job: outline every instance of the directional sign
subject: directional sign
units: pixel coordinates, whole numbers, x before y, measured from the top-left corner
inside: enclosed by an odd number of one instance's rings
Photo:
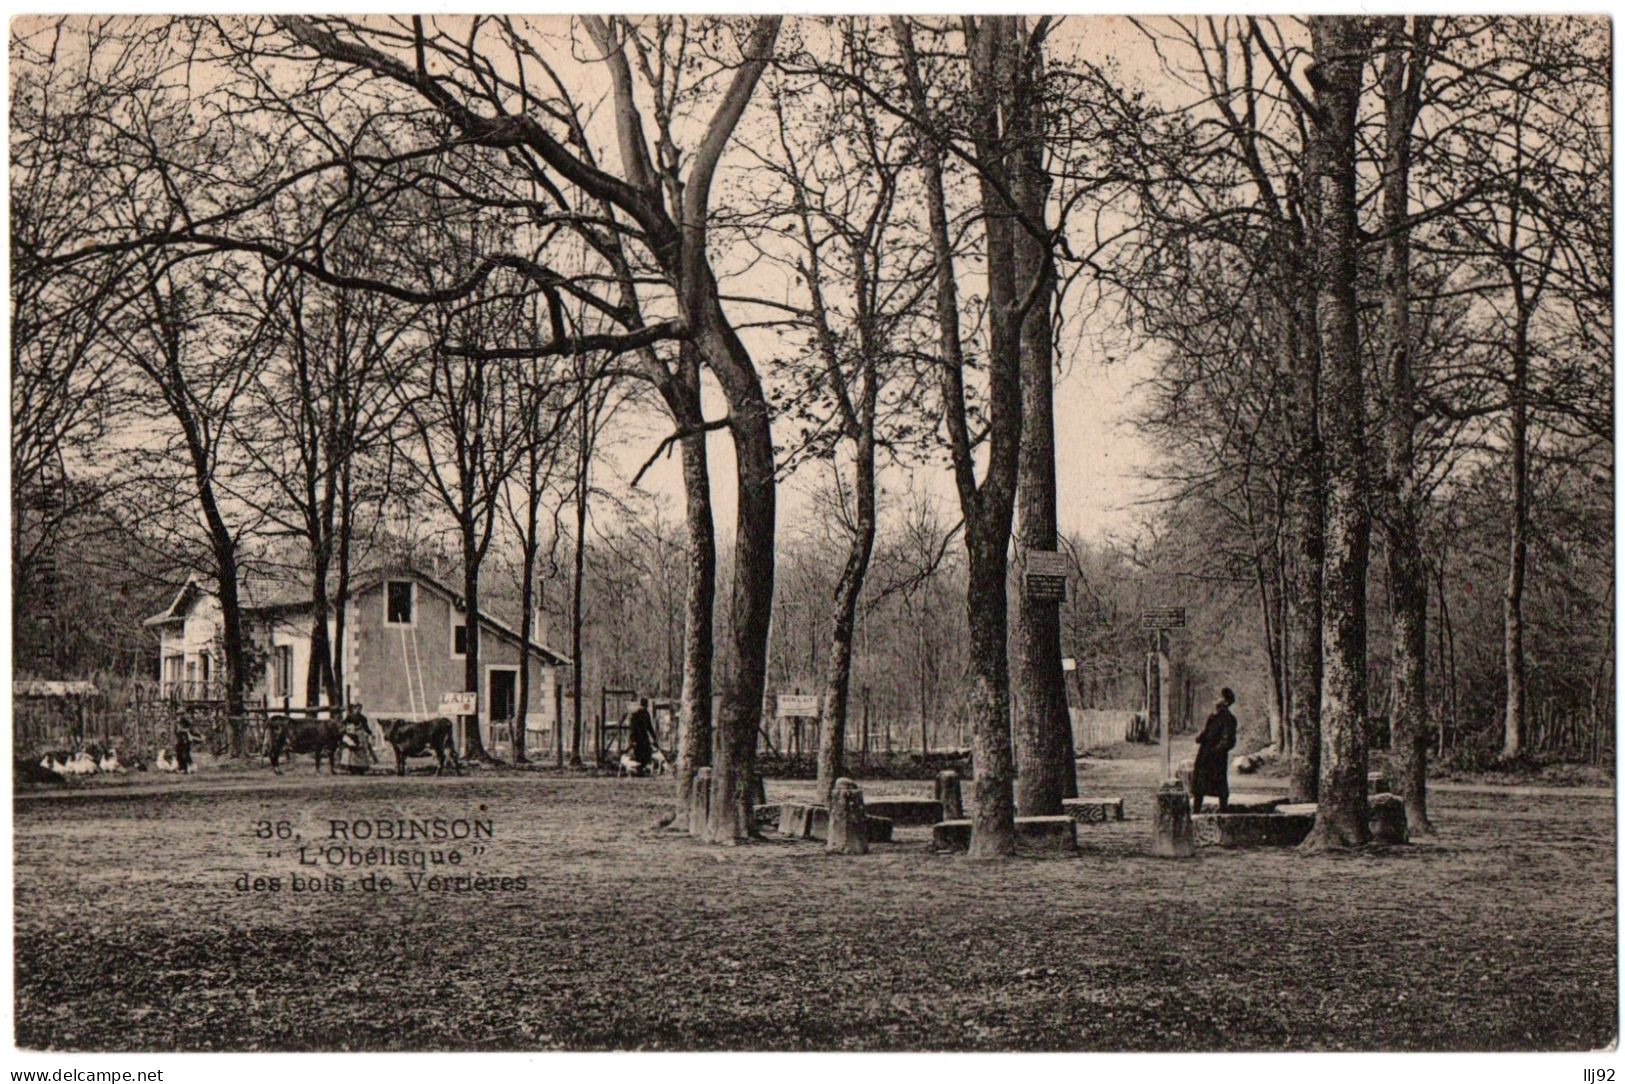
[[[777,714],[780,718],[817,718],[820,714],[819,705],[820,697],[816,695],[790,694],[782,694],[778,697]]]
[[[477,714],[478,693],[473,692],[443,693],[439,708],[440,714],[453,717]]]
[[[1186,623],[1185,607],[1166,607],[1149,609],[1141,611],[1142,627],[1148,629],[1163,629],[1184,628]]]
[[[1026,598],[1036,601],[1065,601],[1070,566],[1065,556],[1057,551],[1027,550],[1024,555],[1024,584]]]

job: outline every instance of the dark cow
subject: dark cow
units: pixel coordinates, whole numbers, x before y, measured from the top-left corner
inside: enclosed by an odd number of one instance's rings
[[[266,721],[270,736],[269,753],[272,769],[280,774],[279,762],[285,753],[290,757],[295,754],[314,753],[318,773],[324,755],[328,758],[330,774],[336,774],[336,756],[341,738],[341,725],[335,720],[295,720],[285,716],[273,716]]]
[[[452,720],[440,717],[429,720],[383,719],[378,720],[386,739],[396,754],[397,775],[405,776],[407,758],[434,754],[438,764],[437,775],[443,774],[448,757],[456,774],[460,775],[461,771],[454,745]]]

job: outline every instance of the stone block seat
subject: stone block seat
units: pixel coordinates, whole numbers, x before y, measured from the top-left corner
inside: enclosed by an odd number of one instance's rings
[[[827,841],[828,835],[829,813],[828,808],[821,804],[786,802],[780,806],[778,826],[779,833],[792,838]],[[867,837],[870,843],[891,842],[893,838],[894,822],[888,818],[871,814],[866,817]]]
[[[1198,843],[1223,846],[1295,845],[1307,837],[1318,811],[1317,803],[1282,803],[1271,814],[1249,815],[1231,815],[1203,814],[1193,817]],[[1408,842],[1408,825],[1403,799],[1388,793],[1378,793],[1368,799],[1368,823],[1373,843],[1400,844]]]
[[[1193,815],[1192,822],[1195,841],[1200,846],[1244,847],[1251,846],[1296,846],[1306,839],[1314,824],[1314,814],[1270,812],[1266,813],[1204,813]]]
[[[1118,797],[1089,796],[1062,800],[1063,812],[1077,823],[1082,824],[1124,820],[1124,798]]]
[[[1370,796],[1368,800],[1368,824],[1373,842],[1387,844],[1408,843],[1408,821],[1403,799],[1396,795],[1383,793]],[[1314,802],[1280,806],[1277,812],[1315,816],[1319,807]]]
[[[910,827],[929,827],[942,820],[942,805],[938,799],[927,797],[883,797],[865,801],[865,807],[869,816],[887,818],[899,826]]]
[[[1287,796],[1248,792],[1232,792],[1229,797],[1227,807],[1227,814],[1269,813],[1278,811],[1280,807],[1288,802]],[[1204,812],[1216,811],[1216,799],[1209,795],[1204,801]]]
[[[782,811],[779,802],[765,805],[757,805],[753,809],[756,827],[762,831],[778,831]]]
[[[1018,847],[1031,850],[1064,852],[1076,849],[1076,822],[1069,816],[1017,817],[1014,821]],[[973,821],[966,819],[939,822],[933,826],[933,847],[938,850],[965,851],[969,849]]]

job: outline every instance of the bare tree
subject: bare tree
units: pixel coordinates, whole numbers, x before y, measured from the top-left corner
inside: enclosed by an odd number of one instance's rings
[[[1356,306],[1358,223],[1355,187],[1358,118],[1362,80],[1370,45],[1370,27],[1363,18],[1318,16],[1310,18],[1314,62],[1307,72],[1314,94],[1309,164],[1321,215],[1314,237],[1317,324],[1323,361],[1322,388],[1327,497],[1323,602],[1320,779],[1315,825],[1304,846],[1310,850],[1361,845],[1368,841],[1366,729],[1367,725],[1366,592],[1370,528],[1370,491],[1363,377]]]

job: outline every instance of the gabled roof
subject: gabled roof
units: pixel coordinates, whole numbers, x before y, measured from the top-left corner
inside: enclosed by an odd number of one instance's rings
[[[310,607],[309,588],[291,577],[245,576],[239,582],[239,595],[245,614],[265,614],[282,611],[298,612]],[[449,598],[460,611],[466,609],[466,601],[458,591],[432,575],[416,568],[396,567],[371,570],[353,578],[348,595],[353,599],[379,586],[388,580],[412,579],[427,585]],[[184,620],[197,598],[208,591],[197,576],[192,576],[182,587],[167,610],[144,620],[144,627],[156,627]],[[523,639],[517,631],[488,614],[481,613],[480,623],[516,643]],[[534,638],[530,639],[531,648],[554,665],[570,665],[569,658]]]
[[[353,597],[370,590],[388,580],[413,579],[428,585],[450,598],[459,610],[466,610],[466,600],[462,594],[434,576],[414,568],[398,568],[393,570],[385,569],[372,574],[356,582],[350,590]],[[571,666],[570,659],[533,637],[530,641],[531,648],[555,665]],[[482,612],[480,616],[481,625],[488,626],[517,644],[523,639],[519,633],[506,624]]]
[[[195,576],[188,579],[177,593],[174,599],[166,610],[142,621],[145,627],[154,627],[183,620],[196,596],[202,593],[203,589]]]

